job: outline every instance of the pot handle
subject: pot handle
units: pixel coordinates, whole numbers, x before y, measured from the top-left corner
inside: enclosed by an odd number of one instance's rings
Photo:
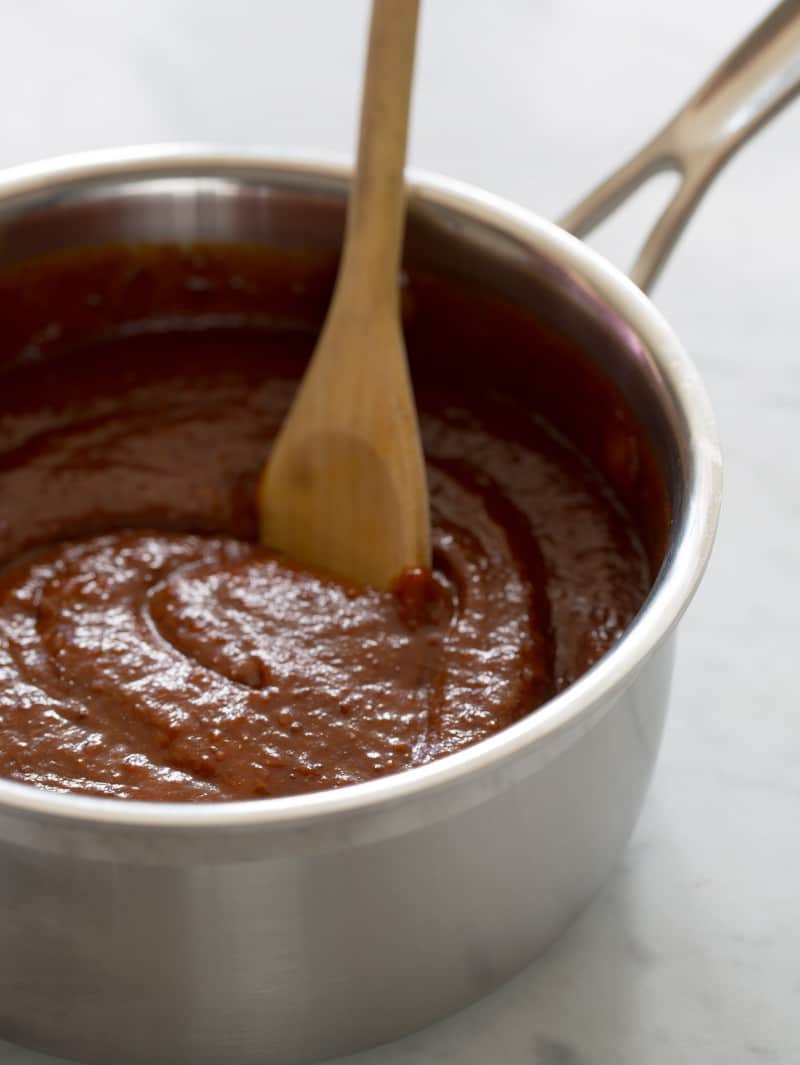
[[[642,246],[629,276],[645,291],[652,286],[684,228],[713,178],[736,150],[800,91],[800,0],[783,0],[713,72],[709,78],[656,136],[562,218],[559,225],[581,238],[609,215],[651,176],[666,170],[676,170],[681,176],[680,185]]]

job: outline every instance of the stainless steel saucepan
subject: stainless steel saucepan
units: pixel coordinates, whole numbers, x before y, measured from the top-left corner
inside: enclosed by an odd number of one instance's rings
[[[444,178],[411,174],[407,256],[446,277],[456,271],[533,309],[615,381],[650,434],[668,486],[673,517],[668,554],[644,608],[619,644],[585,676],[536,713],[487,741],[433,764],[351,788],[292,798],[204,805],[163,805],[61,795],[0,779],[0,1036],[89,1062],[186,1065],[288,1065],[327,1057],[398,1037],[479,997],[524,966],[572,920],[606,877],[632,830],[650,777],[666,712],[675,628],[702,575],[712,545],[720,499],[720,462],[712,412],[696,371],[666,322],[639,287],[565,230],[486,193]],[[234,241],[333,247],[339,239],[349,175],[331,164],[244,152],[160,148],[105,152],[24,167],[0,175],[0,266],[59,249],[127,241]],[[582,233],[657,167],[677,164],[685,182],[647,242],[632,276],[643,286],[652,280],[697,199],[722,161],[800,86],[800,2],[784,2],[723,65],[647,149],[567,217],[565,227]]]

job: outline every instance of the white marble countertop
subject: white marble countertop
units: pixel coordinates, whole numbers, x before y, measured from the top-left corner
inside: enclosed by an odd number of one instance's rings
[[[603,893],[547,955],[487,1000],[400,1043],[348,1059],[352,1065],[699,1065],[793,1065],[800,1060],[800,705],[797,668],[800,565],[800,275],[800,102],[749,145],[719,179],[685,235],[654,297],[702,369],[718,414],[727,464],[723,519],[714,561],[682,630],[672,711],[652,790],[627,855]],[[148,0],[110,3],[106,0],[4,0],[0,17],[1,166],[90,147],[169,139],[288,145],[351,151],[366,11],[365,0]],[[658,6],[630,0],[428,0],[424,16],[411,156],[413,163],[473,182],[555,217],[658,126],[768,5],[760,0],[683,0]],[[599,247],[625,263],[651,214],[658,188],[609,226]],[[0,1065],[55,1065],[53,1060],[0,1043]]]

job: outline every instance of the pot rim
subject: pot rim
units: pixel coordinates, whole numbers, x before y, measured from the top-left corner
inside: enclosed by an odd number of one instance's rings
[[[686,507],[671,532],[672,547],[641,610],[618,643],[583,676],[536,711],[498,733],[462,751],[379,780],[297,796],[207,803],[163,803],[51,792],[29,784],[0,779],[0,810],[77,822],[149,828],[207,829],[246,826],[277,830],[369,812],[450,789],[468,778],[487,777],[536,750],[558,749],[569,734],[578,735],[589,727],[596,709],[605,706],[630,683],[637,670],[674,628],[690,601],[706,567],[715,536],[721,500],[721,459],[713,412],[700,376],[669,325],[646,295],[616,267],[562,228],[503,198],[455,179],[411,167],[407,172],[410,199],[455,210],[477,222],[494,227],[545,254],[614,308],[645,342],[685,423],[689,461]],[[158,144],[69,154],[0,171],[0,208],[16,198],[91,181],[206,175],[222,177],[246,170],[347,180],[353,169],[341,156],[292,148],[244,148],[199,144]]]

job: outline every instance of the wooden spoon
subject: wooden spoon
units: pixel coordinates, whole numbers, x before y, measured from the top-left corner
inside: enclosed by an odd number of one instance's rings
[[[418,0],[374,0],[362,107],[357,166],[349,202],[343,253],[331,304],[317,347],[261,477],[259,496],[261,541],[302,562],[354,582],[384,588],[406,568],[430,566],[429,509],[425,469],[401,326],[398,277],[405,216],[404,167],[418,5]]]

